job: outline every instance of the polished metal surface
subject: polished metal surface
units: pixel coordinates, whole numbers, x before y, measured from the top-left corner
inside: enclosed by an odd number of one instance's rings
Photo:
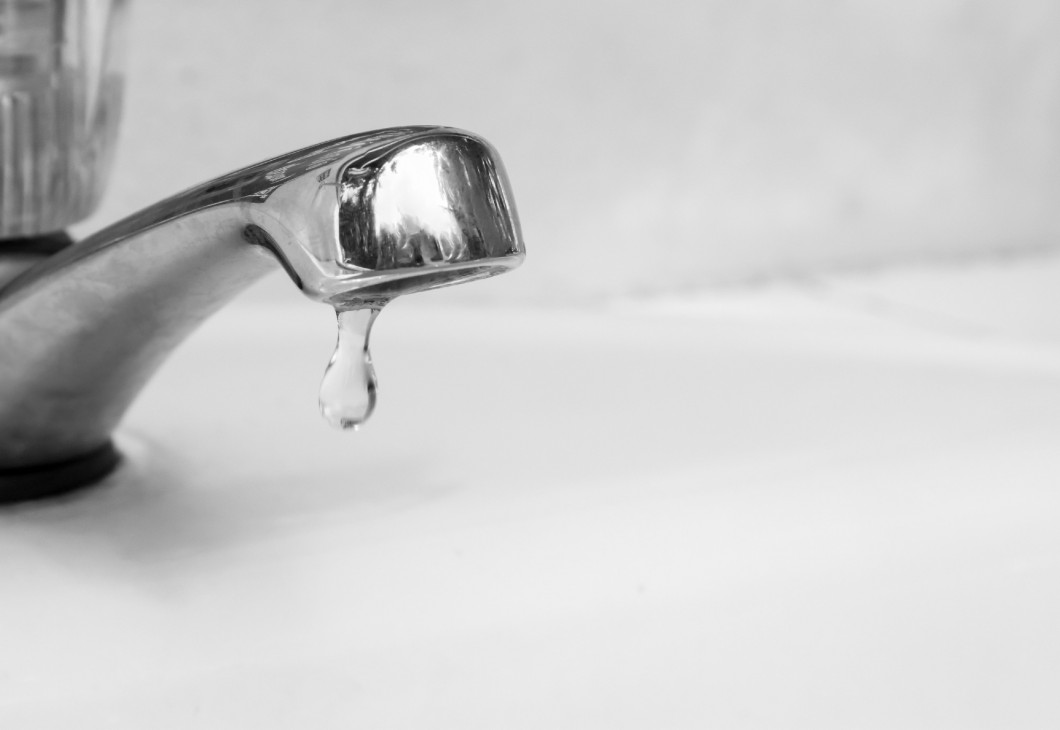
[[[284,155],[213,180],[146,209],[41,262],[0,289],[0,469],[21,468],[74,458],[103,446],[135,396],[172,349],[204,319],[261,276],[280,264],[305,295],[340,309],[380,302],[401,294],[491,276],[520,264],[525,251],[507,178],[493,147],[473,134],[443,127],[409,127],[381,130],[342,138]]]

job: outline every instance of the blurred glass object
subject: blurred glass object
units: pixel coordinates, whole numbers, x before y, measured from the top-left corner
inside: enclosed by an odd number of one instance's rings
[[[88,216],[98,205],[108,174],[121,111],[122,93],[122,26],[127,0],[0,0],[0,239],[29,237],[58,231]]]

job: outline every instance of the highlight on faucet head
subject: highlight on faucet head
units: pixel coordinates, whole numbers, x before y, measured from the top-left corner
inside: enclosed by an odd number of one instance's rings
[[[526,255],[508,178],[497,154],[488,142],[470,133],[443,127],[394,128],[359,136],[360,148],[327,165],[317,165],[294,186],[279,186],[261,211],[280,210],[271,221],[286,221],[286,226],[261,224],[275,242],[271,247],[282,258],[289,273],[306,295],[341,308],[492,276],[516,267]],[[291,209],[305,210],[304,225],[291,228]]]

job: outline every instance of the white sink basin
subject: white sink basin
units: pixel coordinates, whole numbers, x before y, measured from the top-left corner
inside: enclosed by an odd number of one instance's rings
[[[381,395],[374,420],[356,435],[331,431],[316,414],[316,387],[335,338],[329,311],[294,298],[274,306],[233,305],[192,338],[143,394],[118,435],[127,463],[101,487],[67,501],[20,508],[0,515],[0,728],[424,728],[985,727],[1058,726],[1060,669],[1060,356],[1046,347],[947,337],[764,292],[669,312],[642,307],[577,312],[458,308],[441,293],[396,302],[379,318],[373,342]]]

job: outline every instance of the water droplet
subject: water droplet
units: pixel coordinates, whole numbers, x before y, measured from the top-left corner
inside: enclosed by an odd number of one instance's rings
[[[350,309],[336,309],[338,325],[338,337],[335,351],[325,371],[319,393],[320,414],[333,426],[342,429],[356,429],[370,417],[376,403],[376,379],[369,348],[369,339],[372,326],[381,309],[381,305]]]

